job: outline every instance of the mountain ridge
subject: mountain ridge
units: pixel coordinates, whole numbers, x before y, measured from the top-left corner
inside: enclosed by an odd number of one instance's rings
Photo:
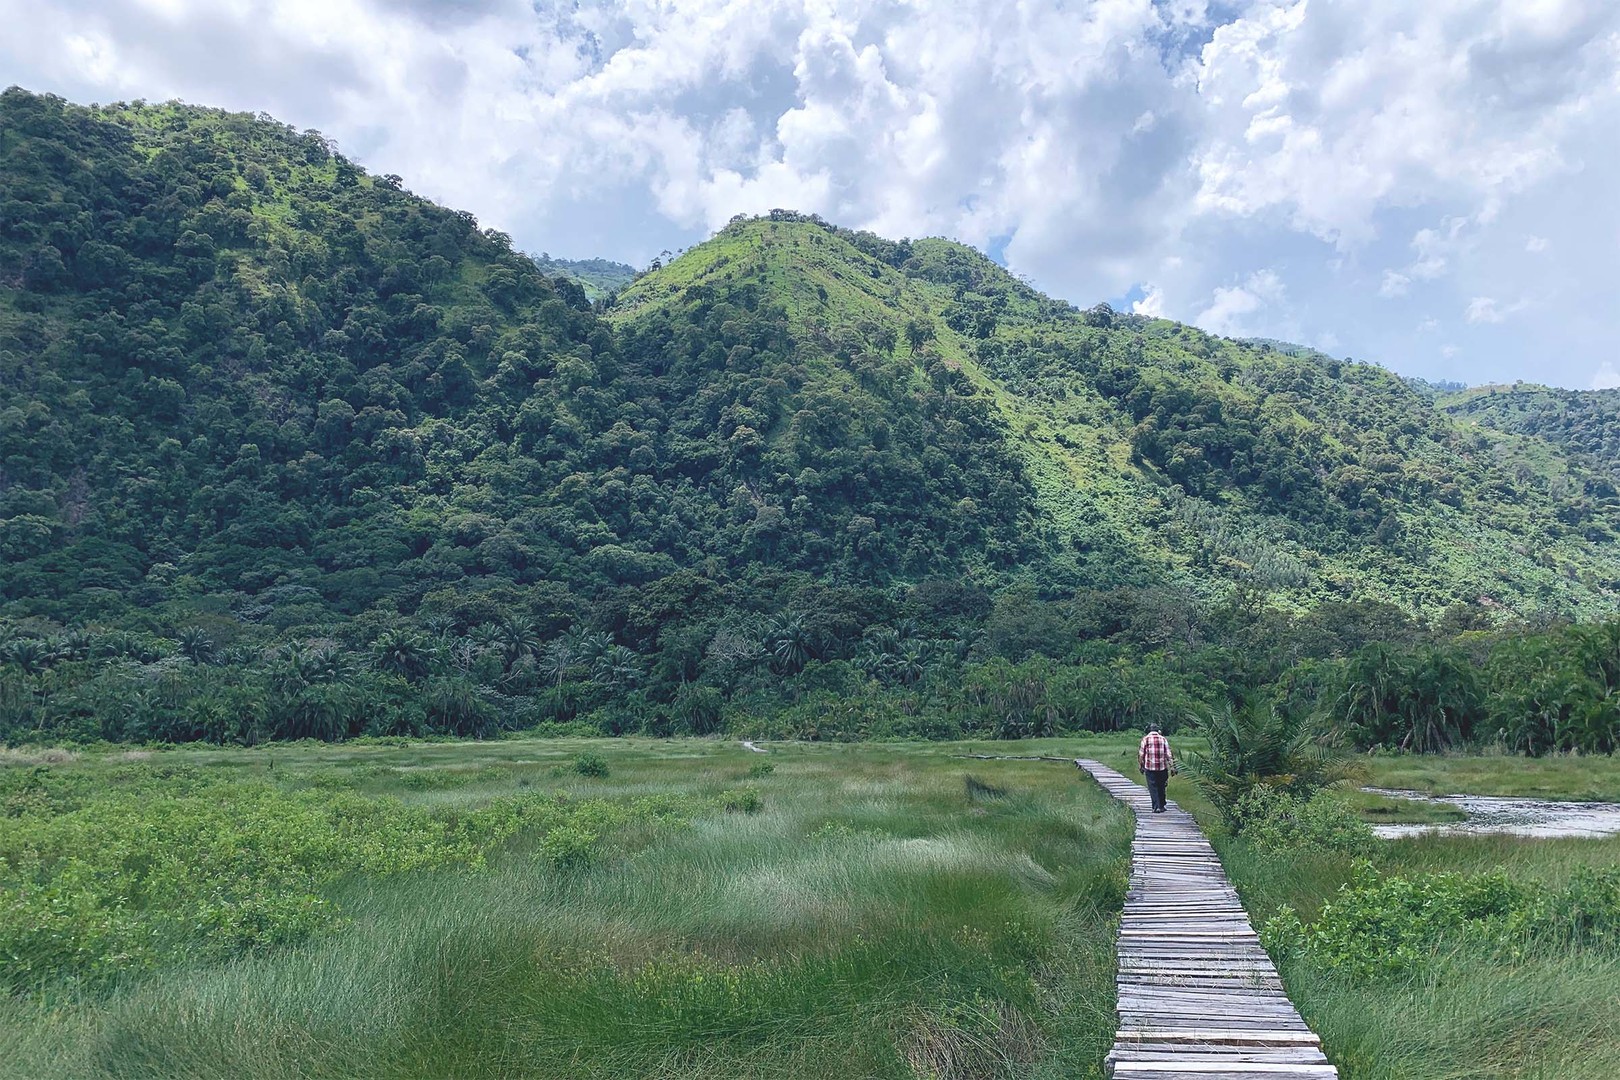
[[[1511,432],[1450,420],[1401,378],[1374,365],[1335,360],[1318,352],[1219,339],[1190,327],[1096,308],[1084,312],[1036,293],[981,254],[940,239],[891,243],[784,210],[760,220],[740,221],[627,289],[608,318],[624,322],[649,306],[673,304],[686,291],[759,281],[788,296],[790,317],[807,332],[888,318],[892,332],[920,319],[931,327],[926,348],[997,401],[1033,474],[1043,476],[1043,518],[1071,532],[1100,516],[1115,528],[1111,540],[1166,559],[1170,571],[1243,581],[1244,565],[1274,563],[1260,587],[1308,596],[1305,578],[1317,575],[1316,599],[1344,592],[1345,582],[1370,569],[1381,598],[1401,600],[1395,577],[1422,578],[1431,606],[1450,602],[1439,579],[1464,556],[1474,555],[1469,589],[1489,602],[1507,571],[1553,589],[1549,550],[1573,558],[1584,539],[1538,520],[1578,486],[1582,494],[1565,514],[1592,523],[1591,535],[1613,540],[1613,491],[1580,460]],[[1505,461],[1525,490],[1491,511],[1519,509],[1506,532],[1467,508],[1468,489]],[[1229,448],[1185,438],[1199,408],[1219,410],[1226,402],[1230,424],[1250,424],[1253,437],[1222,463],[1208,458]],[[1324,551],[1322,523],[1291,510],[1310,497],[1361,537]],[[1146,543],[1146,535],[1171,521],[1205,533],[1201,549]],[[1384,423],[1359,431],[1353,420],[1371,400]],[[1065,370],[1029,365],[1037,349],[1060,358]],[[1401,452],[1421,466],[1414,477],[1400,472]],[[1603,591],[1612,595],[1613,565],[1607,559]],[[1290,453],[1290,438],[1309,442],[1308,453]],[[1188,408],[1174,396],[1205,395]],[[1332,473],[1320,464],[1329,454],[1340,462]],[[1360,497],[1368,486],[1393,499]],[[1331,424],[1317,423],[1324,408],[1336,414]],[[847,246],[839,259],[828,254],[840,240]],[[1151,395],[1161,391],[1171,405],[1157,406]],[[1125,502],[1149,510],[1133,516]]]
[[[176,105],[83,108],[13,90],[4,97],[10,218],[1,332],[13,389],[1,537],[14,557],[0,592],[15,611],[127,611],[137,596],[174,596],[173,582],[242,611],[263,592],[312,590],[308,614],[357,615],[381,604],[410,614],[456,579],[597,589],[721,562],[730,574],[797,573],[875,585],[966,573],[996,588],[1024,577],[1051,596],[1092,588],[1171,586],[1213,604],[1234,589],[1255,589],[1294,610],[1354,597],[1435,613],[1461,601],[1592,614],[1612,610],[1620,573],[1615,490],[1589,458],[1547,440],[1454,417],[1383,368],[1215,337],[1188,326],[1046,298],[977,251],[940,238],[892,241],[785,210],[744,220],[626,285],[599,315],[577,282],[543,274],[504,237],[352,166],[322,138],[251,117]],[[186,484],[154,501],[119,477],[172,467]],[[85,404],[122,419],[135,443],[96,419]]]
[[[1565,620],[1613,617],[1620,572],[1620,499],[1611,476],[1580,446],[1446,412],[1433,392],[1375,366],[1214,337],[1189,326],[1046,298],[975,250],[938,238],[893,241],[787,211],[741,220],[600,301],[513,248],[509,237],[354,166],[323,137],[258,117],[173,104],[85,108],[13,88],[0,105],[0,738],[238,742],[352,735],[647,732],[807,738],[996,736],[1118,728],[1253,701],[1316,709],[1357,657],[1455,673],[1476,662],[1460,635],[1498,626],[1509,673],[1520,636]],[[1609,746],[1535,728],[1517,742],[1535,747]],[[1537,656],[1569,651],[1557,630],[1536,639]]]

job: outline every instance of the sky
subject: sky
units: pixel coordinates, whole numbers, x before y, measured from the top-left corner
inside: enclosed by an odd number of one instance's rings
[[[171,99],[260,113],[328,135],[350,159],[511,234],[518,248],[565,257],[607,257],[637,265],[703,240],[734,215],[787,207],[892,237],[942,235],[985,249],[1041,290],[1085,307],[1101,300],[1228,335],[1278,337],[1434,380],[1543,382],[1580,389],[1620,384],[1620,3],[1608,0],[1108,0],[1072,3],[1001,0],[636,0],[615,4],[473,0],[0,0],[0,81],[85,102]]]

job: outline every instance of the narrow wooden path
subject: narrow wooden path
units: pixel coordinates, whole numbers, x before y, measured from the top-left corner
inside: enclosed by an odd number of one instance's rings
[[[1292,1005],[1214,851],[1191,815],[1170,803],[1166,812],[1154,815],[1146,788],[1098,762],[1081,759],[1076,764],[1137,813],[1131,877],[1119,932],[1118,1031],[1107,1063],[1112,1080],[1320,1080],[1339,1076],[1322,1052],[1319,1041]]]

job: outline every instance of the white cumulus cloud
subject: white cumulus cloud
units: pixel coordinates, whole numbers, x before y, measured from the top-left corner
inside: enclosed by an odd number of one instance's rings
[[[501,0],[0,0],[0,80],[85,101],[168,97],[256,112],[323,131],[369,169],[400,174],[412,190],[474,213],[530,250],[644,262],[659,250],[693,243],[735,214],[788,206],[895,236],[941,234],[997,250],[1038,287],[1085,306],[1153,284],[1133,306],[1231,331],[1281,336],[1314,327],[1353,354],[1433,377],[1510,378],[1551,355],[1560,369],[1535,376],[1585,384],[1579,360],[1620,334],[1613,240],[1620,232],[1620,198],[1609,179],[1620,167],[1620,5],[1608,0],[1233,0],[1087,0],[1009,5],[988,0],[681,0],[557,5]],[[1435,330],[1466,344],[1470,371],[1441,370],[1386,301],[1397,296],[1451,314]],[[1277,296],[1249,268],[1273,267]],[[1475,310],[1476,298],[1519,298]]]

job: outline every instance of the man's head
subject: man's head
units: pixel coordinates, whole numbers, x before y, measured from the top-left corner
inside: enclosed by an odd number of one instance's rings
[[[1161,730],[1161,724],[1157,721],[1150,721],[1147,726],[1148,733],[1159,733]]]

